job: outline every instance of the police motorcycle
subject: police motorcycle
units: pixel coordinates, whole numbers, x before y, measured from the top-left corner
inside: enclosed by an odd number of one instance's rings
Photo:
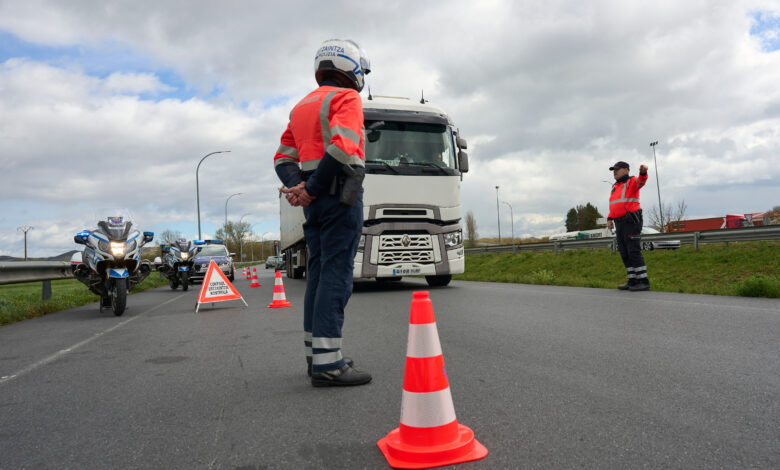
[[[154,232],[139,232],[131,220],[118,216],[97,222],[97,229],[80,231],[74,238],[75,243],[85,245],[80,264],[74,263],[73,275],[94,293],[100,296],[100,312],[105,308],[111,308],[115,316],[121,316],[125,310],[128,291],[148,276],[152,269],[151,263],[140,259],[141,247],[153,240]]]
[[[183,291],[187,291],[190,283],[190,274],[192,269],[195,250],[195,246],[192,242],[185,239],[179,239],[169,245],[165,245],[161,244],[161,251],[164,256],[161,260],[159,257],[155,259],[155,265],[157,265],[157,270],[166,277],[169,281],[171,289],[177,289],[180,284]]]

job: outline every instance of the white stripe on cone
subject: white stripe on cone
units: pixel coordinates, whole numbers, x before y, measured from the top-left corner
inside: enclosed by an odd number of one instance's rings
[[[456,416],[449,386],[448,388],[435,392],[419,393],[403,391],[401,409],[401,417],[400,422],[407,426],[422,428],[428,428],[446,425],[456,420]]]
[[[286,300],[286,296],[284,291],[282,288],[282,292],[276,292],[276,288],[275,290],[274,288],[273,301],[284,301]],[[283,283],[281,277],[276,277],[275,280],[275,286],[283,285]]]
[[[426,324],[410,324],[409,329],[407,349],[407,357],[416,358],[423,358],[440,356],[442,353],[436,323],[430,323]]]

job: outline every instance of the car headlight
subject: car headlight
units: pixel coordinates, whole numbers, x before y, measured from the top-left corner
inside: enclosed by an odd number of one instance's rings
[[[363,251],[365,247],[366,240],[366,236],[365,235],[361,235],[361,237],[360,237],[357,249],[359,251]]]
[[[230,267],[230,263],[220,263],[219,266],[220,268],[225,269],[229,268]]]
[[[444,238],[445,246],[448,248],[456,247],[462,244],[462,229],[457,231],[444,234]]]
[[[189,254],[185,252],[183,252],[181,253],[181,257],[183,260],[187,260],[189,256]]]
[[[122,256],[124,256],[126,247],[126,243],[122,242],[110,242],[110,250],[113,256],[117,257]]]

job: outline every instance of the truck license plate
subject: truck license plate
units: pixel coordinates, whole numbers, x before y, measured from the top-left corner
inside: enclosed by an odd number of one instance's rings
[[[417,267],[419,268],[405,268],[393,269],[393,275],[396,276],[413,275],[420,274],[421,272],[421,268]]]

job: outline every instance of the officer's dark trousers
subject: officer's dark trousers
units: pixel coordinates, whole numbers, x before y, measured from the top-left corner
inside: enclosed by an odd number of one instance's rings
[[[641,242],[640,240],[643,223],[641,212],[636,214],[636,220],[633,220],[629,217],[615,220],[617,246],[627,273],[628,281],[628,285],[643,284],[649,284],[645,262],[641,250]]]
[[[339,203],[338,196],[324,195],[317,197],[304,211],[306,221],[303,226],[308,250],[307,285],[304,306],[304,323],[306,354],[312,357],[313,372],[322,372],[335,369],[344,365],[341,349],[342,343],[342,328],[344,321],[344,310],[352,292],[353,262],[363,223],[362,189],[355,206],[350,207]]]

